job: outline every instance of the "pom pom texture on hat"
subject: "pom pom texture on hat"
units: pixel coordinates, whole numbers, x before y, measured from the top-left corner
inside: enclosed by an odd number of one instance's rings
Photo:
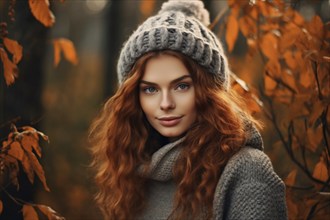
[[[229,71],[226,58],[224,54],[222,46],[213,32],[206,27],[206,20],[209,20],[208,14],[201,1],[193,1],[171,0],[164,3],[160,12],[156,15],[149,18],[143,23],[138,28],[129,38],[124,45],[121,51],[117,67],[118,79],[120,83],[124,82],[137,59],[143,55],[151,51],[164,50],[172,50],[180,52],[192,59],[205,68],[209,73],[213,75],[216,83],[225,89],[229,89]]]
[[[182,12],[187,16],[193,16],[197,18],[199,20],[207,27],[210,23],[209,13],[204,7],[204,5],[202,1],[180,0],[168,0],[170,1],[164,3],[162,6],[161,11],[160,9],[159,14],[164,12],[167,11],[178,11]]]

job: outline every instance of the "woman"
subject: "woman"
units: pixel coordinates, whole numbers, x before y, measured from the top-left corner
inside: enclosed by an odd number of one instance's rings
[[[100,190],[96,199],[106,219],[233,219],[286,219],[285,189],[282,181],[274,172],[269,159],[263,152],[261,136],[255,127],[256,121],[247,113],[241,100],[229,87],[229,69],[221,44],[207,26],[210,18],[201,1],[170,1],[163,4],[162,8],[158,14],[146,20],[130,37],[122,49],[118,64],[118,75],[120,86],[115,95],[106,102],[100,115],[91,127],[91,138],[93,142],[93,164],[97,171],[95,178]]]

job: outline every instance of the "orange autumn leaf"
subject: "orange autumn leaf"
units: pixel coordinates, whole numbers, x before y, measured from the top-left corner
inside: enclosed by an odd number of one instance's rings
[[[12,159],[9,163],[16,166],[15,167],[11,166],[13,168],[18,168],[14,172],[14,176],[10,176],[14,185],[18,187],[17,174],[19,168],[17,161],[21,163],[23,170],[32,184],[34,183],[35,173],[42,183],[46,191],[50,191],[48,186],[46,182],[45,173],[36,156],[41,157],[41,149],[39,145],[39,136],[41,136],[44,140],[48,141],[48,137],[42,133],[33,128],[29,126],[24,126],[18,130],[14,125],[13,130],[8,136],[8,141],[3,141],[3,147],[8,148],[8,159]]]
[[[36,211],[33,207],[34,206],[28,205],[23,205],[22,212],[23,212],[23,216],[24,220],[37,220],[39,219],[38,215]]]
[[[317,163],[314,169],[313,173],[313,177],[319,180],[324,181],[324,182],[328,180],[329,177],[328,172],[327,165],[326,165],[323,157],[321,157],[320,161]]]
[[[297,37],[303,34],[302,31],[302,29],[298,27],[298,26],[291,22],[289,22],[281,28],[281,36],[279,39],[279,48],[282,53],[296,43]]]
[[[42,183],[44,188],[46,191],[50,191],[50,190],[46,182],[45,173],[43,169],[35,155],[31,152],[27,152],[27,155],[34,171],[37,175]]]
[[[5,38],[4,37],[3,42],[6,48],[13,56],[13,62],[16,64],[18,64],[22,58],[23,54],[22,55],[23,48],[17,41],[9,39],[10,38]]]
[[[24,153],[23,158],[21,162],[23,169],[23,170],[27,176],[31,184],[35,183],[34,182],[34,173],[33,168],[31,162],[26,154],[25,155]]]
[[[8,86],[14,83],[16,78],[18,77],[18,69],[15,63],[14,63],[9,59],[6,51],[2,48],[0,48],[0,57],[3,64],[5,81],[6,81],[6,85]]]
[[[314,82],[314,79],[312,67],[310,65],[306,65],[302,70],[299,75],[299,83],[306,88],[310,87]]]
[[[273,60],[277,59],[278,55],[278,50],[277,52],[278,46],[278,40],[276,36],[272,33],[270,32],[268,33],[262,37],[261,42],[261,49],[264,55],[271,60]]]
[[[24,151],[21,146],[19,142],[15,141],[9,146],[8,154],[20,161],[22,161],[24,156]]]
[[[266,75],[265,74],[264,81],[265,91],[268,92],[272,93],[271,92],[277,87],[277,82],[273,79],[270,77]]]
[[[297,11],[292,8],[287,8],[284,14],[284,19],[285,21],[295,23],[293,24],[300,27],[304,25],[305,21],[305,20],[301,14]]]
[[[29,5],[32,13],[35,18],[45,26],[48,27],[52,27],[55,22],[55,18],[53,14],[49,8],[49,0],[29,0]]]
[[[250,37],[256,35],[257,31],[257,28],[256,23],[253,19],[248,16],[242,16],[238,21],[239,26],[240,30],[245,37]]]
[[[294,15],[293,19],[294,23],[298,25],[298,26],[302,26],[305,22],[304,18],[303,17],[299,12],[295,11],[294,12],[293,11]]]
[[[53,40],[54,50],[54,64],[55,68],[59,63],[61,58],[61,52],[63,52],[64,56],[65,59],[71,63],[75,65],[79,64],[78,63],[78,59],[74,45],[70,40],[63,38],[58,38],[60,39],[55,39]]]
[[[286,185],[290,186],[294,186],[295,184],[297,174],[297,170],[295,169],[293,169],[288,175],[285,179],[284,181]]]
[[[238,34],[239,28],[238,23],[235,16],[231,14],[230,16],[229,14],[227,25],[226,37],[226,41],[228,46],[228,50],[230,53],[233,49],[238,36]]]
[[[285,61],[289,68],[294,71],[294,69],[295,71],[297,67],[297,63],[295,58],[293,54],[294,52],[290,50],[287,50],[283,55]]]
[[[32,150],[34,150],[36,154],[40,157],[41,157],[41,149],[40,147],[37,139],[31,135],[24,135],[21,142],[22,145],[25,150],[28,151],[32,152]]]
[[[324,26],[322,20],[319,16],[315,15],[309,23],[308,22],[307,28],[310,34],[320,40],[324,39],[323,38],[324,32]]]
[[[232,88],[244,98],[247,106],[251,113],[253,113],[260,112],[262,107],[263,107],[263,102],[253,93],[249,87],[246,82],[241,79],[234,74],[231,74],[232,79]]]
[[[262,15],[266,17],[267,16],[268,16],[270,9],[268,8],[272,7],[268,2],[262,1],[257,1],[257,4],[258,8]]]

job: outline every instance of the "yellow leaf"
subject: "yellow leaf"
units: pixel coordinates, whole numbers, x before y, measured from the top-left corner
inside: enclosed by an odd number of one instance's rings
[[[268,33],[262,37],[261,44],[261,49],[264,55],[270,59],[270,60],[274,60],[278,58],[278,40],[276,36],[272,33]]]
[[[3,203],[0,199],[0,216],[3,210]]]
[[[18,77],[18,69],[16,65],[17,64],[12,63],[8,56],[6,52],[3,48],[0,48],[0,57],[2,61],[4,70],[4,78],[5,76],[6,85],[8,86],[14,83],[16,78]]]
[[[228,51],[231,52],[233,50],[235,43],[237,39],[239,28],[238,23],[235,16],[233,15],[229,15],[227,25],[226,37],[226,41],[228,46]]]
[[[320,160],[318,163],[317,163],[314,169],[313,173],[313,177],[319,180],[324,181],[324,182],[328,180],[329,177],[327,167],[323,158],[322,156]]]
[[[23,210],[22,208],[23,216],[24,220],[38,220],[39,218],[36,211],[35,210],[31,205],[23,205]]]
[[[290,186],[294,186],[295,184],[297,174],[297,170],[295,169],[291,171],[288,175],[284,181],[286,185]]]
[[[16,65],[17,64],[19,63],[21,59],[23,54],[22,55],[23,48],[17,41],[9,39],[10,38],[5,38],[4,37],[3,42],[7,50],[12,54],[13,54],[13,61]]]
[[[75,48],[72,42],[72,41],[69,40],[64,38],[60,38],[58,39],[54,39],[54,65],[57,66],[60,60],[60,52],[63,52],[65,59],[75,65],[79,64],[78,63],[78,59]]]
[[[48,27],[52,27],[55,22],[55,18],[52,12],[50,11],[49,6],[49,0],[29,0],[29,5],[32,13],[35,18],[45,26]]]

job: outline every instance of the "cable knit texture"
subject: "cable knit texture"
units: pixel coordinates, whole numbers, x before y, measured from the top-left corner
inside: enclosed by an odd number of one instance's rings
[[[198,0],[173,0],[164,3],[161,9],[157,15],[151,17],[141,24],[125,43],[121,51],[117,67],[119,84],[126,80],[129,73],[137,59],[146,53],[151,51],[164,50],[172,50],[180,52],[194,60],[199,64],[207,69],[209,73],[213,75],[216,82],[222,87],[227,90],[229,86],[229,70],[226,58],[221,44],[213,32],[206,27],[210,22],[208,11],[204,7],[203,2]]]
[[[254,126],[247,125],[247,140],[244,147],[229,160],[218,182],[214,196],[213,209],[213,219],[218,220],[245,220],[249,219],[258,220],[278,220],[287,219],[287,209],[285,199],[285,186],[283,182],[274,171],[271,163],[268,157],[263,151],[263,146],[260,134]],[[147,203],[146,209],[138,219],[149,220],[163,220],[167,219],[173,208],[173,202],[176,186],[173,180],[173,168],[176,161],[179,157],[181,150],[180,144],[183,139],[177,141],[164,146],[152,155],[152,160],[148,171],[145,175],[149,180],[148,184]]]

